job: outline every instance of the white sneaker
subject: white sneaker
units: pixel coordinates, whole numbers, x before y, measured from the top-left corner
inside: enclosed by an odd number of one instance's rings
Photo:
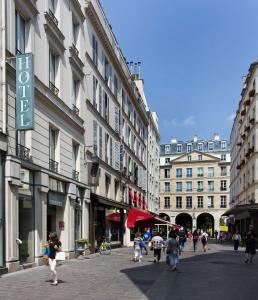
[[[58,281],[55,281],[50,284],[55,286],[58,285]]]

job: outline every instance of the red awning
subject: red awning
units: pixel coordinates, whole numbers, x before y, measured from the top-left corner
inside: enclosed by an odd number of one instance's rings
[[[134,228],[135,224],[135,222],[145,220],[150,219],[154,217],[152,214],[145,212],[141,210],[135,209],[130,209],[128,213],[127,227],[130,228]]]
[[[119,222],[120,222],[121,218],[120,220],[120,213],[116,212],[114,213],[112,213],[106,216],[106,220],[110,221]]]
[[[134,200],[134,198],[132,192],[131,188],[130,190],[129,188],[129,201],[130,199],[132,204]]]

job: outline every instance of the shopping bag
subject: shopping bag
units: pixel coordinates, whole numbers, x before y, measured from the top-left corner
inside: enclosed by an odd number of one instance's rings
[[[47,249],[46,247],[43,255],[43,259],[45,260],[48,260],[50,253],[50,249],[48,246]]]
[[[58,261],[65,261],[65,252],[57,252],[55,259]]]

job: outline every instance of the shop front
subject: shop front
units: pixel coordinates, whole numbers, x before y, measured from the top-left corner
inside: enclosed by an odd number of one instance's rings
[[[3,189],[4,183],[4,176],[3,171],[4,173],[3,162],[3,158],[0,153],[0,274],[2,269],[4,268],[4,187]]]
[[[18,236],[21,241],[21,243],[18,242],[19,248],[19,258],[20,264],[24,264],[33,263],[35,260],[35,237],[34,230],[35,226],[34,221],[35,216],[34,201],[34,176],[33,172],[27,169],[22,169],[21,167],[20,173],[21,185],[18,189],[18,220],[19,227]]]
[[[59,180],[53,178],[49,178],[49,190],[48,195],[47,216],[47,236],[48,238],[50,232],[56,232],[60,237],[61,231],[65,230],[64,229],[64,212],[65,206],[66,192],[65,183]]]
[[[90,222],[91,233],[90,234],[91,244],[94,245],[92,250],[96,251],[104,238],[108,239],[111,243],[111,247],[117,247],[123,245],[125,230],[125,214],[128,208],[128,206],[108,199],[92,193],[91,196]]]

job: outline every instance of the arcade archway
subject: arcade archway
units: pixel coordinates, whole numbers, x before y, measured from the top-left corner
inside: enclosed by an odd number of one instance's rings
[[[188,229],[192,229],[192,216],[190,214],[186,213],[181,213],[177,215],[175,221],[177,225],[180,225],[187,228]]]
[[[214,234],[214,218],[211,214],[207,213],[201,213],[197,218],[197,229],[202,229],[202,230],[207,232],[208,234],[209,232],[212,237]]]

